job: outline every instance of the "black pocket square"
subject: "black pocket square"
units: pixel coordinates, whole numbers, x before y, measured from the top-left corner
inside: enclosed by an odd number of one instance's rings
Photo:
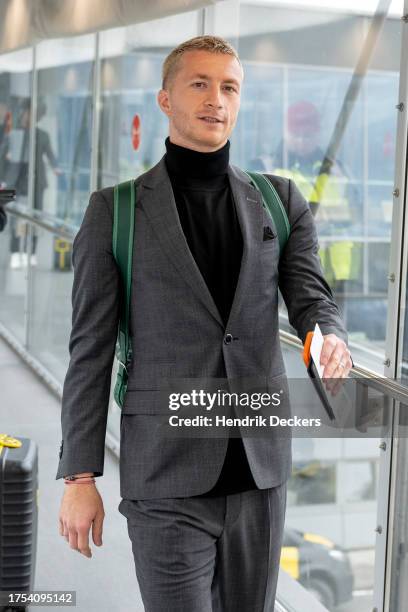
[[[273,231],[271,227],[267,226],[264,226],[263,231],[263,241],[271,240],[272,239],[276,237],[276,235]]]

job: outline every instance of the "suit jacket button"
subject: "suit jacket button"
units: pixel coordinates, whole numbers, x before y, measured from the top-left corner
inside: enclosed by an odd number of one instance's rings
[[[230,333],[226,334],[225,339],[224,337],[224,342],[225,344],[229,344],[233,341],[233,337],[232,334],[228,334]]]

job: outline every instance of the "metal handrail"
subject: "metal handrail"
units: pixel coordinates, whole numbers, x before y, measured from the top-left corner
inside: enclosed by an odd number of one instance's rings
[[[35,225],[69,241],[73,242],[75,236],[79,229],[77,226],[61,221],[55,220],[55,218],[41,211],[13,202],[4,207],[7,213],[23,219],[34,225]]]
[[[407,387],[395,380],[387,378],[383,375],[379,374],[368,368],[355,364],[350,374],[351,377],[361,380],[363,379],[367,381],[367,386],[371,387],[399,402],[408,404],[408,387]],[[300,339],[289,333],[283,330],[280,330],[280,340],[284,345],[299,349],[301,352],[303,349],[303,345]]]

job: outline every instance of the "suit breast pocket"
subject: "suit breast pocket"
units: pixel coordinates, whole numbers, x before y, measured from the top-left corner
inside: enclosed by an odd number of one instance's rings
[[[262,238],[261,242],[260,247],[262,251],[266,251],[273,250],[276,246],[278,240],[276,228],[272,222],[267,220],[267,216],[264,210],[264,220],[262,234]]]

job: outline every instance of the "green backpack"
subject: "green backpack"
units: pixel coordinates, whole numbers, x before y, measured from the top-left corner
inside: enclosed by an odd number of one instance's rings
[[[113,248],[113,254],[118,265],[122,279],[123,296],[120,302],[120,316],[116,349],[116,356],[118,360],[118,372],[114,392],[114,398],[119,406],[123,407],[127,387],[128,377],[127,369],[132,359],[132,350],[129,332],[130,309],[131,299],[131,281],[136,192],[134,179],[120,183],[114,186]],[[246,172],[252,183],[261,193],[264,206],[274,223],[277,232],[280,254],[289,238],[290,230],[290,225],[285,209],[277,192],[273,185],[264,175],[254,172]]]

